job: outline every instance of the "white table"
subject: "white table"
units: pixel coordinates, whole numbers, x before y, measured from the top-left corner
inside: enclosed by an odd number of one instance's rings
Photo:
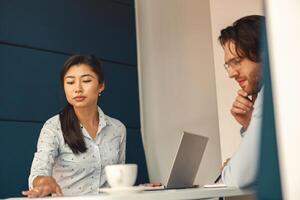
[[[220,197],[224,197],[241,196],[254,194],[253,190],[244,190],[233,187],[228,187],[224,188],[199,188],[189,189],[169,190],[147,191],[142,192],[138,193],[114,194],[102,194],[90,196],[72,196],[56,197],[38,198],[43,200],[47,199],[60,200],[77,200],[81,199],[88,200],[141,200],[174,200],[203,199],[207,199]],[[17,200],[28,199],[26,198],[9,198],[12,200]]]

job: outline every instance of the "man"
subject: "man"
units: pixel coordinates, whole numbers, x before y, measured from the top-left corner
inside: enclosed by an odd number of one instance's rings
[[[241,132],[242,140],[238,149],[231,159],[227,162],[222,170],[222,179],[225,184],[240,187],[245,187],[255,185],[259,157],[260,139],[262,112],[263,85],[262,70],[262,66],[261,62],[262,58],[262,53],[260,47],[260,29],[264,22],[264,16],[252,15],[240,19],[233,23],[233,25],[221,30],[221,34],[219,37],[219,41],[224,49],[225,69],[227,70],[229,77],[233,79],[239,84],[240,88],[234,101],[231,109],[231,113],[236,120],[241,126]]]

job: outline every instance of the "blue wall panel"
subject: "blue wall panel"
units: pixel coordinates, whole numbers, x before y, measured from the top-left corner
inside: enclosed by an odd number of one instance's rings
[[[63,91],[60,86],[59,77],[60,68],[66,57],[65,55],[59,55],[50,53],[4,45],[0,45],[0,72],[1,76],[0,83],[1,90],[0,103],[1,107],[0,112],[0,119],[18,120],[27,121],[44,121],[59,110],[62,103]]]
[[[0,53],[1,57],[0,64],[0,73],[1,75],[0,84],[2,92],[0,94],[0,119],[18,120],[27,121],[45,121],[51,116],[60,111],[66,103],[63,91],[60,84],[59,75],[60,70],[67,56],[58,54],[0,44]],[[139,105],[137,72],[137,68],[129,66],[107,62],[103,62],[103,67],[106,79],[106,89],[101,98],[100,104],[104,111],[111,116],[119,119],[129,127],[140,127],[139,114]]]
[[[39,134],[42,124],[38,123],[7,122],[0,121],[0,129],[1,137],[0,144],[1,150],[0,163],[0,198],[3,198],[11,196],[21,196],[21,191],[28,189],[28,177],[30,170],[31,164],[36,147],[37,142]]]
[[[116,64],[104,62],[104,71],[106,78],[106,88],[102,96],[101,94],[100,104],[106,113],[121,120],[128,127],[140,128],[139,107],[138,85],[137,72],[137,68],[122,66]]]
[[[18,0],[1,0],[0,7],[0,18],[1,22],[0,41],[57,51],[72,53],[88,53],[93,52],[99,57],[106,59],[133,64],[136,64],[136,44],[135,27],[134,6],[118,3],[118,1],[102,0],[53,0],[49,1],[31,0],[22,1]]]
[[[145,159],[141,159],[139,158],[143,158],[145,154],[142,142],[141,143],[142,139],[139,129],[133,129],[127,128],[127,136],[126,155],[126,163],[134,163],[138,164],[138,175],[136,183],[137,184],[145,183],[145,180],[149,180],[148,175],[149,174],[145,173],[147,170],[146,160]]]

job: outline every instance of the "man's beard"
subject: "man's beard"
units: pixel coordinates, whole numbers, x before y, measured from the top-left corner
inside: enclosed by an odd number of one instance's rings
[[[249,82],[251,90],[249,93],[249,95],[254,95],[259,93],[262,87],[262,79],[260,78],[256,78],[258,79],[252,79],[251,82]]]

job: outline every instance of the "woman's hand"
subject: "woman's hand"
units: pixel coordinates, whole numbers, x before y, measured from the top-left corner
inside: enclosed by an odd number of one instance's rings
[[[39,176],[35,178],[33,182],[33,189],[27,191],[23,191],[22,193],[23,195],[31,198],[40,197],[44,197],[49,195],[50,194],[54,194],[57,196],[63,196],[63,194],[60,187],[52,176]]]
[[[152,182],[154,183],[149,183],[141,184],[142,186],[151,187],[160,187],[163,185],[161,183],[157,182]]]

